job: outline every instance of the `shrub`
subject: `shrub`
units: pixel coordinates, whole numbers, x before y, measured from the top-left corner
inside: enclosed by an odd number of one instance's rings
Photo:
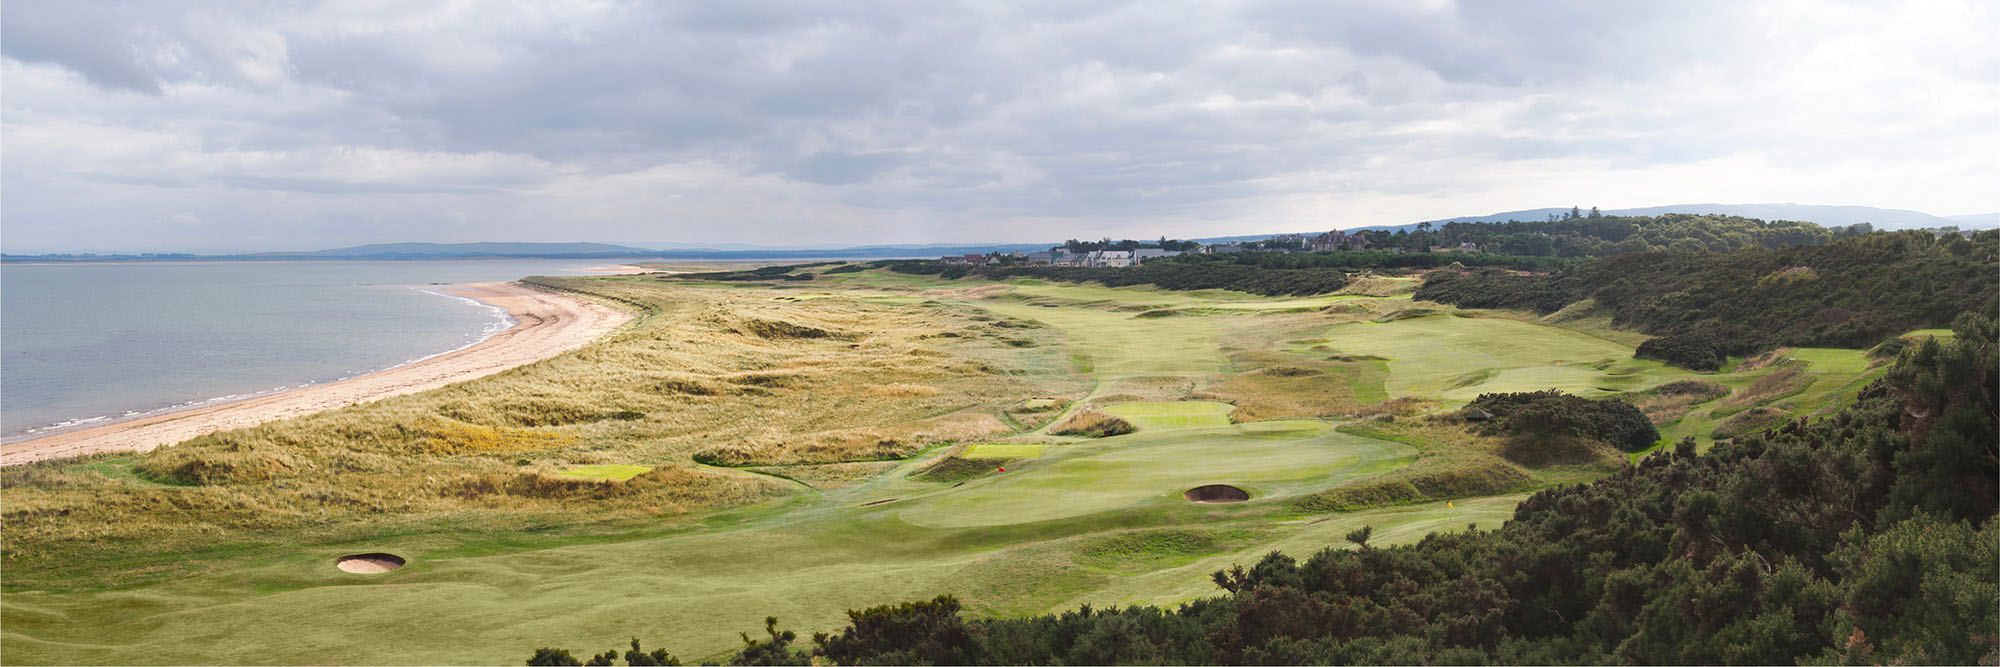
[[[1606,442],[1626,451],[1636,451],[1649,446],[1659,439],[1658,431],[1647,417],[1635,406],[1614,398],[1591,400],[1552,390],[1538,392],[1482,394],[1467,406],[1491,412],[1495,417],[1481,428],[1489,435],[1507,434],[1537,436],[1567,435]]]
[[[1641,343],[1633,355],[1638,358],[1651,359],[1697,371],[1714,371],[1719,369],[1727,358],[1718,339],[1704,330],[1652,338]]]

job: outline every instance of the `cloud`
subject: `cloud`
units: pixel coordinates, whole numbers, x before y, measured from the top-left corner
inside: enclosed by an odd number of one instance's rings
[[[1900,8],[1813,2],[1702,2],[1010,3],[988,6],[929,3],[306,3],[77,3],[16,0],[0,5],[0,245],[7,247],[247,247],[241,236],[288,249],[400,240],[559,240],[838,243],[1225,234],[1387,223],[1553,205],[1635,206],[1693,201],[1793,201],[1961,211],[2000,209],[1988,183],[2000,145],[2000,56],[1985,45],[1999,23],[1990,4],[1936,2]],[[199,218],[201,225],[164,225],[168,209]]]

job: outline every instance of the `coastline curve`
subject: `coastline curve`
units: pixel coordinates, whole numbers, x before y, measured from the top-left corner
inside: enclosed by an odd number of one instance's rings
[[[632,313],[574,296],[513,283],[466,283],[444,286],[453,295],[505,310],[515,323],[477,343],[403,365],[334,382],[69,431],[0,445],[0,466],[115,451],[146,451],[214,432],[242,428],[396,396],[420,392],[496,373],[578,349],[627,323]]]

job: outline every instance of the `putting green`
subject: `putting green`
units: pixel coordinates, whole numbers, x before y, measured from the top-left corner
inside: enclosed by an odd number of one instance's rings
[[[1108,438],[1091,445],[1064,448],[1077,450],[1043,464],[996,476],[903,510],[899,516],[910,523],[931,527],[993,526],[1045,521],[1110,511],[1148,503],[1179,503],[1184,490],[1206,484],[1228,484],[1250,490],[1259,498],[1332,486],[1357,476],[1382,473],[1379,461],[1407,459],[1415,451],[1404,445],[1315,428],[1319,421],[1288,431],[1267,423],[1254,430],[1230,426],[1180,429],[1169,435],[1138,434]]]
[[[1389,374],[1383,385],[1390,396],[1436,396],[1450,400],[1467,400],[1481,393],[1534,391],[1555,388],[1582,394],[1600,393],[1609,375],[1589,365],[1611,359],[1640,369],[1655,384],[1691,374],[1657,364],[1631,359],[1632,349],[1613,342],[1564,329],[1504,319],[1433,315],[1382,323],[1364,322],[1333,325],[1327,332],[1328,345],[1342,354],[1386,357]],[[1629,379],[1611,382],[1633,383]]]
[[[968,447],[959,457],[969,459],[992,459],[1033,458],[1041,456],[1046,445],[1004,444],[979,444]]]
[[[1132,402],[1116,404],[1102,408],[1103,412],[1128,420],[1140,427],[1171,427],[1230,426],[1229,414],[1235,407],[1225,403],[1188,401],[1184,402]]]

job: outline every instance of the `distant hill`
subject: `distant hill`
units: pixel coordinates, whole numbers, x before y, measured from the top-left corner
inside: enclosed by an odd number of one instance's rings
[[[1671,213],[1731,215],[1766,220],[1789,220],[1810,222],[1828,227],[1870,223],[1877,229],[1891,230],[1951,226],[2000,226],[2000,213],[1948,218],[1910,210],[1888,209],[1860,206],[1807,205],[1784,203],[1761,204],[1687,204],[1637,208],[1602,210],[1605,215],[1634,216],[1654,216]],[[1562,216],[1570,211],[1570,207],[1560,207],[1506,212],[1480,216],[1471,216],[1429,221],[1434,224],[1453,222],[1477,222],[1538,221],[1547,219],[1551,215]],[[1987,224],[1972,223],[1959,218],[1987,218]],[[1399,226],[1393,229],[1406,229],[1414,226]]]
[[[1946,218],[1953,221],[1962,227],[1979,229],[2000,228],[2000,212],[1993,213],[1971,214],[1946,216]]]

